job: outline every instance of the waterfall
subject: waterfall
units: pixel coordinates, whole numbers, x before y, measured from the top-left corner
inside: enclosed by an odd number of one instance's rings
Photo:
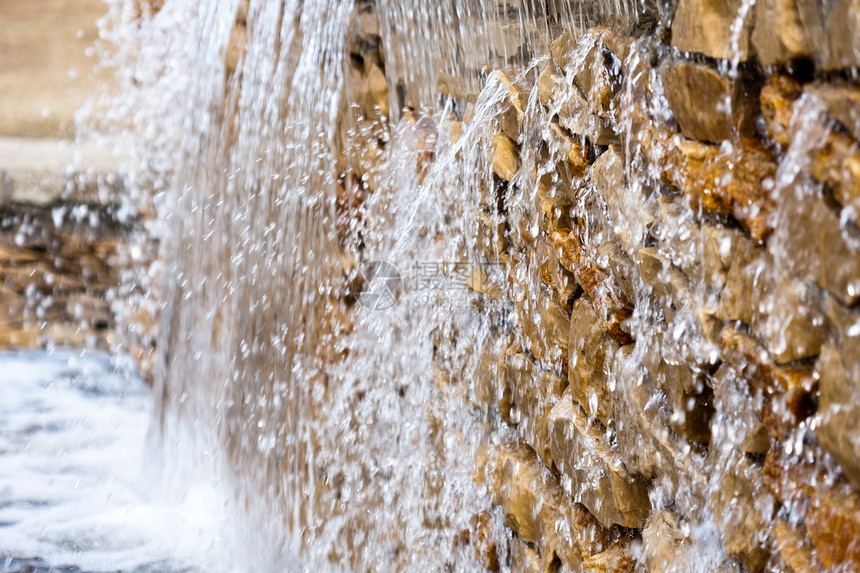
[[[817,148],[855,149],[843,140],[801,69],[763,70],[748,57],[749,44],[768,45],[746,19],[765,10],[746,0],[724,19],[724,52],[710,54],[672,22],[697,21],[692,3],[638,1],[224,0],[117,3],[109,27],[128,70],[116,116],[127,117],[158,213],[160,303],[154,444],[159,454],[191,473],[212,473],[231,487],[244,551],[253,570],[510,570],[538,560],[546,570],[692,571],[780,569],[791,534],[818,545],[823,537],[791,513],[807,509],[775,484],[782,467],[804,467],[804,446],[827,449],[815,461],[843,493],[851,488],[837,466],[853,467],[817,428],[828,419],[815,417],[821,368],[838,363],[857,328],[836,336],[835,313],[853,317],[857,244],[851,194],[839,196],[844,173],[815,154]],[[840,263],[797,232],[809,208],[834,223],[820,240],[839,242]]]

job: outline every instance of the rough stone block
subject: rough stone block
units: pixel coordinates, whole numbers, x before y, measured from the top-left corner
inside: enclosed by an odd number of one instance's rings
[[[605,431],[590,422],[587,415],[574,403],[569,394],[565,395],[554,407],[550,415],[550,426],[553,458],[560,472],[569,479],[570,492],[577,501],[585,506],[606,527],[616,524],[634,528],[642,528],[651,510],[648,494],[648,483],[643,479],[629,474],[620,459],[615,456],[606,442]]]
[[[755,7],[755,27],[752,37],[752,42],[760,62],[763,66],[769,66],[785,64],[797,59],[811,59],[823,46],[824,31],[818,7],[820,3],[815,0],[759,0]]]
[[[848,376],[840,355],[833,345],[827,344],[822,350],[816,369],[819,379],[820,398],[816,421],[815,432],[823,449],[832,455],[839,465],[846,477],[860,490],[860,386],[857,379]]]
[[[587,414],[600,420],[604,425],[608,425],[613,417],[612,394],[608,382],[608,371],[614,359],[614,354],[619,348],[618,343],[604,331],[590,301],[585,297],[581,297],[574,303],[571,315],[570,326],[568,380],[570,384],[570,395],[584,410]]]
[[[578,237],[576,231],[555,231],[550,237],[561,264],[573,273],[579,283],[592,300],[603,328],[621,344],[626,344],[632,342],[632,337],[626,329],[624,323],[632,314],[632,307],[618,281],[608,272],[599,265],[594,254],[587,251]]]
[[[546,467],[552,467],[548,422],[549,413],[567,386],[567,381],[552,372],[544,370],[525,353],[517,353],[505,356],[502,363],[500,375],[503,386],[504,408],[507,412],[506,419],[517,427],[518,434],[538,455]]]
[[[754,120],[758,113],[758,92],[754,84],[745,81],[729,79],[707,65],[694,63],[681,62],[664,66],[662,75],[665,93],[671,108],[684,136],[693,139],[712,142],[751,136],[755,133]]]
[[[519,153],[515,143],[507,136],[503,134],[496,134],[493,139],[492,146],[492,161],[493,171],[497,176],[506,181],[510,181],[518,171],[520,167],[520,163]]]
[[[753,21],[753,10],[744,7],[744,0],[679,0],[672,25],[672,45],[683,52],[693,52],[717,59],[746,61],[750,55],[750,37]]]
[[[749,460],[740,452],[735,452],[720,467],[716,485],[711,491],[708,506],[713,515],[727,554],[741,561],[750,572],[762,572],[770,556],[770,541],[768,533],[775,513],[775,500],[764,484],[763,474],[760,466]]]

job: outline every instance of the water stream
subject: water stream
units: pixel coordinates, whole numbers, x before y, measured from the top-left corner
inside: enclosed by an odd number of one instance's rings
[[[32,555],[100,571],[145,571],[136,550],[176,571],[299,571],[476,571],[482,564],[474,549],[477,532],[495,545],[503,569],[509,564],[510,530],[480,475],[494,464],[493,449],[537,433],[527,411],[504,407],[493,389],[501,361],[538,354],[527,330],[532,315],[546,334],[542,252],[530,249],[547,217],[575,221],[603,269],[630,265],[644,245],[669,245],[674,263],[692,278],[681,305],[664,308],[634,270],[620,287],[633,305],[626,345],[608,350],[604,368],[612,392],[623,397],[652,392],[643,404],[616,402],[630,417],[603,419],[610,397],[593,390],[580,400],[602,442],[626,454],[630,471],[649,477],[649,505],[683,514],[685,542],[666,571],[731,570],[719,534],[721,520],[736,519],[705,501],[739,460],[736,448],[759,426],[742,373],[721,364],[718,345],[701,328],[702,312],[716,313],[720,295],[704,268],[710,252],[698,209],[668,192],[654,161],[673,143],[657,136],[676,129],[654,61],[670,51],[657,40],[662,3],[628,1],[375,1],[309,0],[172,0],[141,17],[116,0],[104,27],[125,75],[113,119],[131,124],[143,185],[153,190],[161,255],[156,267],[161,307],[150,448],[171,497],[184,500],[178,509],[162,510],[120,485],[97,521],[104,527],[117,502],[139,514],[128,521],[149,528],[185,519],[174,531],[133,531],[130,554],[103,560],[104,551],[44,536],[31,542],[27,519],[12,525],[14,559]],[[613,79],[621,96],[606,113],[607,141],[587,148],[592,156],[623,152],[624,201],[611,203],[595,191],[593,167],[575,177],[559,168],[585,140],[558,135],[586,117],[562,118],[567,105],[581,96],[571,78],[582,72],[600,38],[583,32],[597,22],[646,37],[609,64],[635,72]],[[801,201],[822,192],[799,174],[814,138],[826,134],[814,101],[799,100],[789,148],[768,185]],[[142,440],[147,413],[138,389],[107,398],[133,434],[120,466],[105,469],[123,485]],[[517,167],[503,185],[493,163],[510,106],[511,82],[522,87]],[[553,40],[566,30],[574,38],[560,90],[550,105],[542,101],[540,80]],[[357,69],[384,69],[383,117],[363,117],[352,105],[360,95],[351,74]],[[685,427],[685,403],[702,399],[714,417],[708,438],[682,439],[667,430],[644,437],[654,419],[674,429]],[[678,401],[644,379],[656,359],[663,365],[694,364],[691,387]],[[573,500],[586,502],[603,469],[585,464],[580,485],[560,480]],[[779,350],[786,310],[772,297],[772,318],[758,327]],[[578,366],[549,345],[539,359],[547,377]],[[358,56],[349,53],[364,13],[377,44]],[[360,157],[368,145],[379,152],[370,169],[344,167],[344,157]],[[790,267],[786,238],[777,232],[768,247],[777,262]],[[647,536],[630,543],[635,558],[651,559],[657,549]],[[756,3],[745,1],[731,33],[735,52],[744,19]],[[573,198],[570,212],[535,207],[566,194]],[[728,233],[716,236],[717,252],[739,248]],[[21,384],[59,379],[63,365],[46,373]],[[0,522],[14,522],[13,507],[0,506]],[[768,216],[789,219],[794,211],[784,206]],[[797,287],[797,307],[805,310],[806,292]],[[737,77],[739,55],[724,64]],[[210,543],[205,560],[193,546]],[[0,437],[19,436],[26,430],[11,428]],[[13,492],[15,503],[27,502],[26,492]],[[160,544],[176,530],[177,545]],[[734,149],[727,141],[720,150],[728,158]],[[712,402],[712,377],[720,380]],[[9,560],[7,570],[27,570]]]

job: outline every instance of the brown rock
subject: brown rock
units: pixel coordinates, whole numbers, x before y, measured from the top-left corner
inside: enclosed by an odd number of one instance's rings
[[[855,377],[849,378],[839,354],[833,345],[828,344],[822,350],[816,369],[819,379],[820,396],[815,431],[822,448],[833,456],[846,476],[860,492],[860,388]]]
[[[549,127],[549,138],[547,142],[555,152],[556,156],[560,158],[559,169],[562,175],[562,179],[582,178],[591,162],[591,145],[580,138],[571,137],[555,123],[551,123]]]
[[[524,542],[519,537],[515,536],[511,539],[510,556],[511,561],[510,566],[511,573],[543,573],[544,569],[541,558],[536,549],[532,546]]]
[[[760,99],[762,114],[770,137],[785,149],[791,144],[790,126],[793,115],[792,103],[803,93],[803,89],[799,82],[788,75],[776,73],[768,78],[761,91]]]
[[[510,181],[520,168],[520,160],[518,151],[516,145],[510,138],[503,134],[495,134],[492,144],[493,170],[497,176],[506,181]]]
[[[832,9],[827,19],[824,36],[826,43],[826,52],[822,62],[823,69],[828,70],[842,69],[860,66],[860,35],[856,34],[860,26],[860,2],[856,0],[836,0],[828,6]]]
[[[520,436],[536,453],[546,467],[552,467],[548,422],[549,413],[567,386],[567,381],[552,372],[544,370],[525,353],[517,353],[505,356],[502,362],[501,379],[504,389],[502,393],[504,404],[500,404],[500,408],[509,423],[516,426]]]
[[[723,152],[717,147],[675,137],[671,143],[661,175],[668,185],[685,193],[690,199],[693,209],[713,213],[730,214],[740,221],[755,239],[762,240],[772,232],[774,201],[767,190],[772,187],[777,165],[771,154],[756,140],[744,139],[733,144],[728,152]]]
[[[821,457],[814,444],[804,444],[804,457],[796,458],[787,453],[785,447],[772,448],[765,459],[764,474],[765,482],[779,501],[801,515],[807,533],[815,549],[815,556],[827,571],[854,571],[860,569],[860,496],[842,477],[829,475],[823,464],[810,461]]]
[[[736,452],[722,468],[716,486],[711,492],[709,506],[728,555],[741,561],[750,572],[761,572],[770,557],[770,542],[768,534],[775,510],[775,500],[765,486],[761,468],[746,458],[743,454]]]
[[[605,430],[589,422],[588,417],[572,400],[569,394],[565,395],[553,408],[549,420],[553,458],[560,472],[571,479],[571,495],[591,511],[606,528],[614,524],[636,528],[642,527],[651,510],[647,484],[643,479],[632,476],[628,473],[619,459],[615,457],[606,441]]]
[[[815,179],[833,190],[835,198],[843,205],[860,211],[860,146],[854,138],[837,131],[830,131],[825,136],[824,144],[812,153],[812,174]],[[793,103],[803,93],[800,84],[786,76],[775,74],[768,81],[762,90],[761,100],[763,116],[771,137],[785,149],[796,135],[790,131],[793,117]],[[857,116],[852,103],[857,97],[856,91],[844,86],[816,85],[808,89],[825,104],[831,116],[842,124],[853,134],[857,129]]]
[[[527,103],[527,95],[517,86],[513,83],[507,75],[502,72],[497,72],[501,84],[504,85],[507,91],[507,97],[503,103],[499,117],[500,126],[503,133],[509,137],[512,141],[518,141],[522,127],[522,123]]]
[[[722,334],[723,358],[738,369],[749,383],[751,393],[760,392],[767,398],[762,402],[761,417],[771,437],[782,440],[803,421],[810,417],[814,411],[814,403],[812,397],[817,390],[817,382],[812,373],[805,366],[781,366],[776,364],[773,358],[756,340],[733,325],[724,327]]]
[[[766,66],[781,65],[799,59],[811,59],[822,46],[824,32],[819,12],[820,3],[815,0],[760,0],[755,7],[755,27],[752,37],[752,41],[761,64]]]
[[[602,326],[620,345],[632,343],[632,337],[625,329],[623,324],[632,314],[632,307],[617,281],[606,271],[599,266],[594,255],[586,252],[575,231],[557,231],[552,234],[551,239],[560,263],[573,273],[579,283],[592,300]]]
[[[596,417],[605,425],[609,424],[613,416],[612,395],[607,383],[607,372],[612,363],[618,344],[603,329],[590,301],[585,297],[581,297],[574,303],[571,315],[570,328],[568,378],[571,396],[589,416]]]
[[[612,551],[614,555],[630,553],[625,539],[616,532],[603,528],[595,518],[580,505],[572,504],[566,496],[556,478],[541,468],[533,452],[524,447],[517,448],[503,447],[490,453],[490,459],[486,466],[486,477],[480,474],[477,481],[487,483],[492,498],[503,510],[506,522],[517,534],[521,540],[536,546],[539,554],[545,556],[557,556],[562,564],[573,570],[581,570],[583,560],[607,551]],[[628,568],[606,569],[614,572],[631,571],[632,559],[618,560],[618,565],[628,564]]]
[[[232,75],[236,70],[240,60],[246,49],[248,40],[246,27],[242,25],[235,25],[231,33],[230,42],[228,47],[225,66],[227,75]]]
[[[822,570],[820,563],[814,558],[814,548],[805,533],[802,526],[795,526],[778,517],[773,523],[773,533],[776,547],[783,562],[789,569],[789,573],[816,573]]]
[[[704,64],[681,62],[665,66],[663,70],[663,83],[667,99],[684,136],[688,138],[712,142],[751,136],[755,133],[754,119],[758,113],[758,92],[750,82],[729,79]]]
[[[750,51],[749,43],[753,20],[751,9],[741,23],[741,12],[744,5],[743,0],[679,0],[672,25],[672,45],[682,51],[699,53],[714,59],[747,61]],[[741,30],[735,30],[742,23]]]
[[[814,153],[812,172],[813,177],[833,190],[834,196],[842,205],[860,210],[860,143],[845,135],[837,132],[832,132],[827,135],[824,145]]]
[[[843,84],[825,83],[813,84],[806,90],[824,103],[830,115],[839,122],[852,135],[855,140],[860,140],[860,88]]]

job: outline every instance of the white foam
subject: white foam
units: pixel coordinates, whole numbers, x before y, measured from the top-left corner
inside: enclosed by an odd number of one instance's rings
[[[230,562],[230,546],[223,534],[227,529],[226,499],[214,485],[194,485],[176,502],[159,493],[157,468],[145,467],[145,444],[151,416],[151,396],[137,376],[116,367],[116,361],[103,354],[80,356],[68,352],[42,353],[0,353],[0,555],[20,559],[39,558],[52,567],[76,566],[88,571],[225,571],[238,570]],[[8,565],[0,558],[0,571]]]

